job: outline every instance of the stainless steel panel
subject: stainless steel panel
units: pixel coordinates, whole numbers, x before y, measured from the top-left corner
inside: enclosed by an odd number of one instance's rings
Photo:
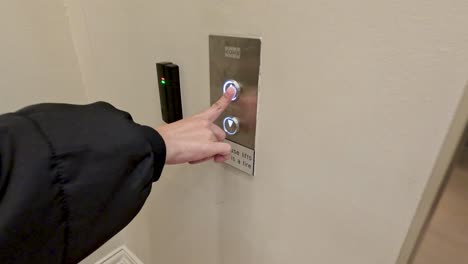
[[[211,103],[214,103],[223,93],[223,87],[226,81],[231,80],[238,82],[241,87],[240,93],[237,99],[232,103],[221,117],[215,122],[219,127],[223,128],[223,121],[227,117],[234,117],[238,120],[239,130],[235,135],[227,135],[227,140],[237,143],[252,150],[255,150],[256,125],[257,115],[257,106],[258,86],[260,70],[260,63],[261,43],[260,39],[252,38],[242,38],[226,36],[215,36],[213,35],[209,37],[210,61],[210,75],[211,97]]]

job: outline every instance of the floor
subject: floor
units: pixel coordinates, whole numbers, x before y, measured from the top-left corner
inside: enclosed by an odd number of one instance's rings
[[[468,263],[468,155],[465,153],[456,166],[451,174],[447,185],[441,197],[441,199],[431,220],[418,249],[413,264],[464,264]]]

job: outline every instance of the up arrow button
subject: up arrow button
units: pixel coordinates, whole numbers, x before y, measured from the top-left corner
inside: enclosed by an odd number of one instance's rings
[[[235,90],[235,94],[232,99],[232,101],[236,101],[239,96],[241,90],[241,86],[237,81],[233,80],[229,80],[225,82],[223,86],[223,93],[226,93],[229,88],[234,88]]]

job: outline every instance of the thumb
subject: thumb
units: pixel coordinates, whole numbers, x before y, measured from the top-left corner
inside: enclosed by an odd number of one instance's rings
[[[229,155],[231,152],[231,145],[227,144],[229,143],[218,142],[214,142],[207,145],[205,150],[204,155],[206,157],[213,157],[218,155],[225,156]]]
[[[204,145],[202,150],[201,155],[197,160],[190,161],[189,163],[193,165],[194,164],[198,164],[209,160],[217,157],[222,156],[224,157],[229,155],[231,152],[231,147],[229,144],[225,143],[215,142],[216,143],[212,143]]]

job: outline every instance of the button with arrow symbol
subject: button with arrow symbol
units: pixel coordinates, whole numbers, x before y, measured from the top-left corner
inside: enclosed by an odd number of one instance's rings
[[[223,122],[223,126],[224,130],[227,134],[232,136],[233,135],[237,134],[237,133],[239,130],[239,122],[237,118],[235,117],[226,117]]]

